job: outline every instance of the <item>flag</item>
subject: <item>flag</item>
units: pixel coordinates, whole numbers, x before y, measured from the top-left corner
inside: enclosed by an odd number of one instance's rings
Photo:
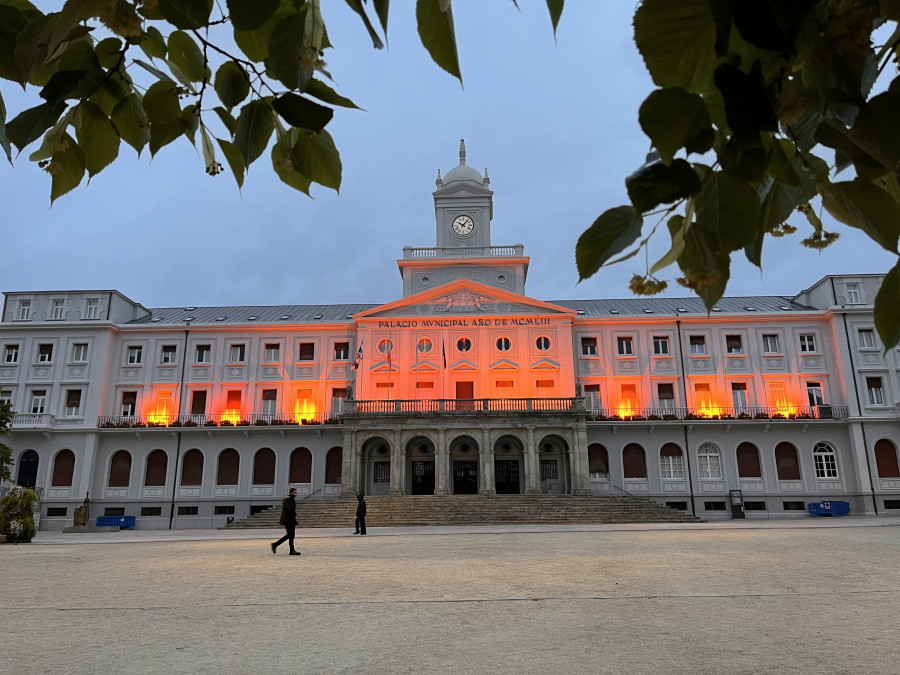
[[[444,341],[442,336],[442,354],[443,368],[446,368],[447,366],[446,354]]]
[[[352,365],[352,369],[358,369],[363,357],[363,343],[361,340],[356,357]]]

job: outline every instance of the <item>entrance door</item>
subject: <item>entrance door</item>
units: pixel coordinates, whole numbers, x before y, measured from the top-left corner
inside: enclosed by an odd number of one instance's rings
[[[435,484],[435,463],[433,460],[427,461],[414,460],[412,463],[412,476],[411,495],[433,495]]]
[[[468,382],[456,382],[456,388],[457,410],[469,410],[474,409],[474,402],[470,399],[474,399],[474,383],[470,381]]]
[[[519,460],[498,460],[495,460],[495,484],[496,494],[520,494],[519,471]]]
[[[28,450],[20,457],[17,482],[21,486],[34,489],[36,485],[37,473],[39,461],[39,455],[33,450]]]
[[[478,494],[477,473],[477,461],[463,460],[457,460],[453,462],[453,494]]]

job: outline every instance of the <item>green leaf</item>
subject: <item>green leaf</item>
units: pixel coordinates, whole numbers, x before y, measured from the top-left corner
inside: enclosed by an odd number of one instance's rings
[[[239,190],[242,186],[244,181],[244,175],[245,169],[244,158],[239,149],[232,142],[217,138],[216,139],[236,180]]]
[[[204,162],[206,172],[210,175],[216,175],[218,172],[218,163],[216,159],[214,145],[204,126],[200,125],[201,139],[201,150]]]
[[[171,122],[179,117],[181,113],[177,91],[174,83],[160,81],[151,85],[143,97],[143,106],[151,124]]]
[[[236,119],[230,113],[220,106],[215,106],[214,111],[219,117],[223,124],[229,132],[229,134],[233,137],[236,131],[237,125]]]
[[[250,86],[248,76],[242,67],[231,60],[224,62],[218,69],[215,76],[214,85],[215,90],[221,102],[229,111],[249,96]]]
[[[269,57],[268,61],[269,71],[272,75],[290,89],[302,89],[301,65],[300,54],[303,47],[303,35],[305,19],[305,12],[298,12],[285,17],[274,26],[269,40],[268,51]]]
[[[649,274],[652,275],[676,262],[684,250],[685,246],[685,235],[691,221],[680,215],[675,215],[669,220],[668,225],[672,241],[672,245],[669,251],[650,268]]]
[[[85,172],[85,161],[81,149],[70,135],[62,134],[63,142],[60,149],[53,153],[50,164],[46,169],[52,175],[51,188],[51,205],[57,199],[79,185]]]
[[[306,133],[302,131],[297,134],[297,141],[293,147],[293,154],[297,168],[303,175],[312,181],[333,189],[338,192],[341,184],[342,165],[339,153],[330,134],[323,130],[318,133]]]
[[[195,138],[196,132],[200,125],[200,116],[196,104],[190,104],[184,108],[181,112],[180,118],[182,123],[185,135],[190,139],[192,146],[197,142]]]
[[[280,0],[227,0],[228,13],[232,24],[236,30],[245,31],[252,31],[261,28],[280,6]]]
[[[95,92],[90,97],[91,102],[98,106],[107,116],[111,115],[115,107],[121,100],[128,95],[121,83],[116,78],[112,77],[103,82],[103,85]]]
[[[688,152],[704,153],[712,147],[714,135],[709,114],[703,99],[680,88],[658,89],[650,94],[639,109],[639,123],[659,153],[664,164],[670,164],[679,149],[686,148]]]
[[[330,87],[326,84],[316,79],[310,79],[304,91],[307,94],[329,104],[350,108],[362,109],[349,99],[338,94]]]
[[[24,80],[21,75],[15,59],[15,52],[18,35],[28,22],[24,13],[18,8],[7,5],[0,4],[0,78],[11,80],[24,85]]]
[[[436,64],[462,82],[453,23],[452,12],[449,2],[447,3],[446,10],[442,10],[440,0],[417,0],[416,13],[419,35],[423,45],[427,50]]]
[[[23,111],[13,119],[6,124],[6,135],[10,142],[17,147],[20,152],[31,143],[38,138],[48,129],[58,121],[66,107],[63,103],[53,106],[47,103]]]
[[[668,0],[645,0],[637,6],[634,17],[634,31],[635,41],[655,84],[660,87],[680,87],[690,92],[703,94],[711,87],[712,74],[717,62],[715,48],[716,26],[707,0],[683,0],[679,2]]]
[[[640,236],[644,220],[631,205],[612,208],[601,214],[587,230],[580,236],[576,246],[576,262],[579,274],[579,282],[594,275],[608,260],[622,251]]]
[[[658,162],[643,167],[627,178],[625,182],[629,197],[638,212],[643,213],[651,210],[662,203],[671,203],[698,193],[701,188],[700,178],[689,163],[681,159],[675,159],[670,166]]]
[[[756,239],[759,227],[760,202],[756,190],[746,182],[732,177],[724,172],[708,172],[702,183],[702,187],[695,200],[697,226],[709,232],[711,238],[717,238],[720,250],[729,251],[738,250],[753,243]]]
[[[706,309],[710,310],[723,295],[730,275],[730,255],[720,249],[717,232],[699,226],[695,223],[686,229],[683,236],[684,247],[678,259],[678,263],[688,284],[704,302]],[[672,228],[679,228],[679,223],[673,218],[668,224],[674,241],[675,233]]]
[[[148,120],[140,98],[135,93],[122,99],[116,106],[111,115],[111,119],[121,139],[134,148],[139,156],[143,148],[149,141]]]
[[[7,135],[6,128],[6,109],[2,95],[0,91],[0,146],[4,151],[10,164],[13,164],[12,160],[11,147],[10,141]]]
[[[346,0],[348,6],[360,16],[373,43],[374,48],[381,49],[384,45],[366,13],[364,5],[364,0]],[[386,32],[387,12],[386,5],[383,11],[383,17],[376,6],[376,12],[378,13]]]
[[[107,116],[95,105],[87,101],[82,101],[75,109],[74,119],[77,141],[83,151],[84,163],[90,178],[98,173],[115,160],[118,155],[120,143],[120,138]]]
[[[102,40],[96,44],[95,51],[98,59],[101,66],[108,69],[114,68],[119,64],[122,57],[121,51],[122,47],[122,41],[118,38],[110,37]]]
[[[159,11],[166,20],[177,28],[185,30],[201,28],[208,25],[210,15],[213,5],[213,0],[159,0],[158,5]]]
[[[321,131],[333,117],[334,112],[331,108],[327,108],[293,93],[287,93],[273,100],[272,107],[289,125],[313,131]]]
[[[546,0],[547,7],[549,12],[553,28],[554,35],[555,37],[563,9],[564,4],[564,0]]]
[[[900,304],[900,263],[898,263],[886,275],[876,296],[874,306],[874,320],[876,328],[884,345],[885,353],[900,343]]]
[[[83,70],[75,71],[59,71],[53,74],[48,82],[39,93],[40,97],[46,101],[52,106],[62,103],[68,98],[70,93],[76,89],[87,72]]]
[[[310,192],[311,181],[295,168],[294,152],[287,141],[279,141],[272,146],[271,157],[274,171],[281,181],[293,188],[309,196]]]
[[[144,40],[140,43],[140,47],[149,58],[157,58],[164,59],[167,54],[167,48],[165,38],[157,28],[153,26],[149,26],[144,34]]]
[[[175,84],[175,80],[166,73],[140,59],[134,59],[134,63],[138,65],[157,77],[159,80]]]
[[[384,34],[387,40],[389,0],[373,0],[373,4]]]
[[[166,60],[165,62],[170,72],[181,85],[192,95],[197,93],[192,81],[172,60]]]
[[[151,156],[155,156],[158,151],[163,147],[177,140],[186,130],[183,122],[180,117],[176,119],[157,123],[152,123],[150,127],[150,133],[149,144]]]
[[[247,104],[242,108],[237,121],[237,126],[235,134],[235,143],[244,158],[246,168],[260,156],[266,147],[274,129],[273,113],[268,103],[263,100],[256,100]]]
[[[849,182],[832,183],[824,182],[819,185],[824,207],[837,220],[847,225],[861,229],[877,243],[890,252],[898,253],[898,239],[900,239],[900,205],[884,190],[870,183],[853,181]]]
[[[210,78],[210,69],[205,65],[203,53],[195,41],[186,33],[182,31],[174,31],[169,35],[168,46],[169,59],[176,64],[181,71],[193,82],[202,82]]]

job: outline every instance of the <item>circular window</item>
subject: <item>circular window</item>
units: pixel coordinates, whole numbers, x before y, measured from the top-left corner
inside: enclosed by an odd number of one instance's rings
[[[424,277],[421,277],[420,282],[422,285],[429,285],[430,283],[430,277],[426,276],[422,276]]]
[[[551,343],[549,338],[545,336],[542,336],[536,339],[536,345],[538,350],[545,351],[549,350]]]
[[[511,346],[510,340],[506,337],[500,337],[496,342],[497,349],[500,351],[508,351]]]
[[[458,351],[462,352],[466,352],[470,350],[472,346],[470,339],[466,338],[460,338],[457,342],[457,347]]]
[[[393,348],[393,344],[391,340],[387,339],[383,339],[378,343],[377,347],[379,352],[383,354],[387,354],[391,352]]]
[[[417,348],[420,353],[427,353],[432,350],[433,344],[431,340],[427,338],[421,338],[417,344]]]
[[[498,283],[502,284],[506,284],[507,279],[506,275],[502,274],[499,274],[497,278]]]

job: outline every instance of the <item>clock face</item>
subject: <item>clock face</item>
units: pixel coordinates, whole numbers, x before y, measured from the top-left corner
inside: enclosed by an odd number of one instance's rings
[[[474,228],[474,222],[470,216],[466,215],[460,215],[453,220],[452,227],[456,234],[464,236],[473,232]]]

